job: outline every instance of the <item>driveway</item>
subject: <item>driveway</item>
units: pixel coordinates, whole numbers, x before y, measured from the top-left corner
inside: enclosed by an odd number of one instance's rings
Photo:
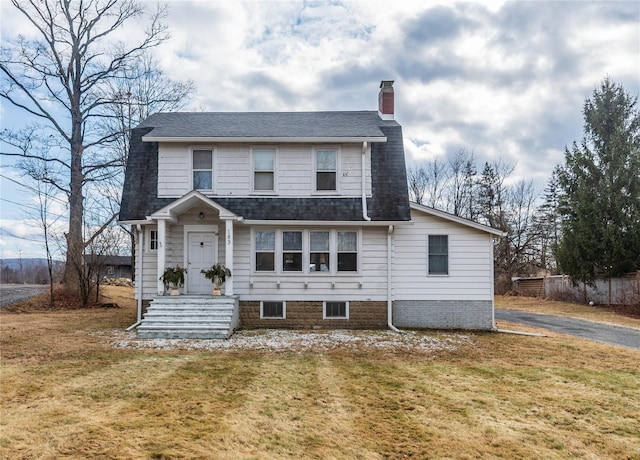
[[[550,330],[561,333],[568,334],[592,340],[636,349],[640,349],[640,330],[636,329],[599,323],[577,319],[547,315],[530,313],[513,310],[507,310],[495,309],[495,319],[517,323],[519,323]]]
[[[0,307],[13,303],[18,302],[43,293],[49,289],[48,285],[13,284],[12,284],[0,284]]]

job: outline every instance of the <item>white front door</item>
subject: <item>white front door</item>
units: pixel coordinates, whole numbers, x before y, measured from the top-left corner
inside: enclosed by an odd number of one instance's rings
[[[217,262],[217,238],[215,233],[205,232],[189,232],[187,235],[188,242],[187,273],[187,294],[202,294],[211,293],[213,289],[213,283],[204,277],[199,271],[210,267]]]

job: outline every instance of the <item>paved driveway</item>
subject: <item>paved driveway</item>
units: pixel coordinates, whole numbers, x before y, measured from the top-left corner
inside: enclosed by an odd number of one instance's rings
[[[530,313],[520,311],[496,309],[495,314],[496,319],[533,326],[597,341],[636,349],[640,349],[640,330],[619,326],[615,326],[583,320],[563,317]]]

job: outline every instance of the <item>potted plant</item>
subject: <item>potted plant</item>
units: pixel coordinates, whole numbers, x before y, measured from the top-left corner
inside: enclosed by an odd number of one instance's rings
[[[175,296],[180,295],[179,288],[184,287],[185,273],[187,273],[187,269],[183,267],[177,265],[174,267],[167,267],[164,272],[160,279],[164,283],[165,289],[170,288],[170,295]]]
[[[226,278],[231,276],[231,271],[224,264],[218,263],[205,270],[201,270],[201,273],[208,279],[213,282],[215,286],[213,293],[214,296],[221,296],[220,285],[225,282]]]

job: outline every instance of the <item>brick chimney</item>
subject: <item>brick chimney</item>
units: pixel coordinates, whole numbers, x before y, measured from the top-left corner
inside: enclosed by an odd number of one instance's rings
[[[380,86],[380,91],[378,96],[379,110],[378,108],[379,115],[382,119],[387,120],[394,120],[394,99],[393,80],[382,80]]]

